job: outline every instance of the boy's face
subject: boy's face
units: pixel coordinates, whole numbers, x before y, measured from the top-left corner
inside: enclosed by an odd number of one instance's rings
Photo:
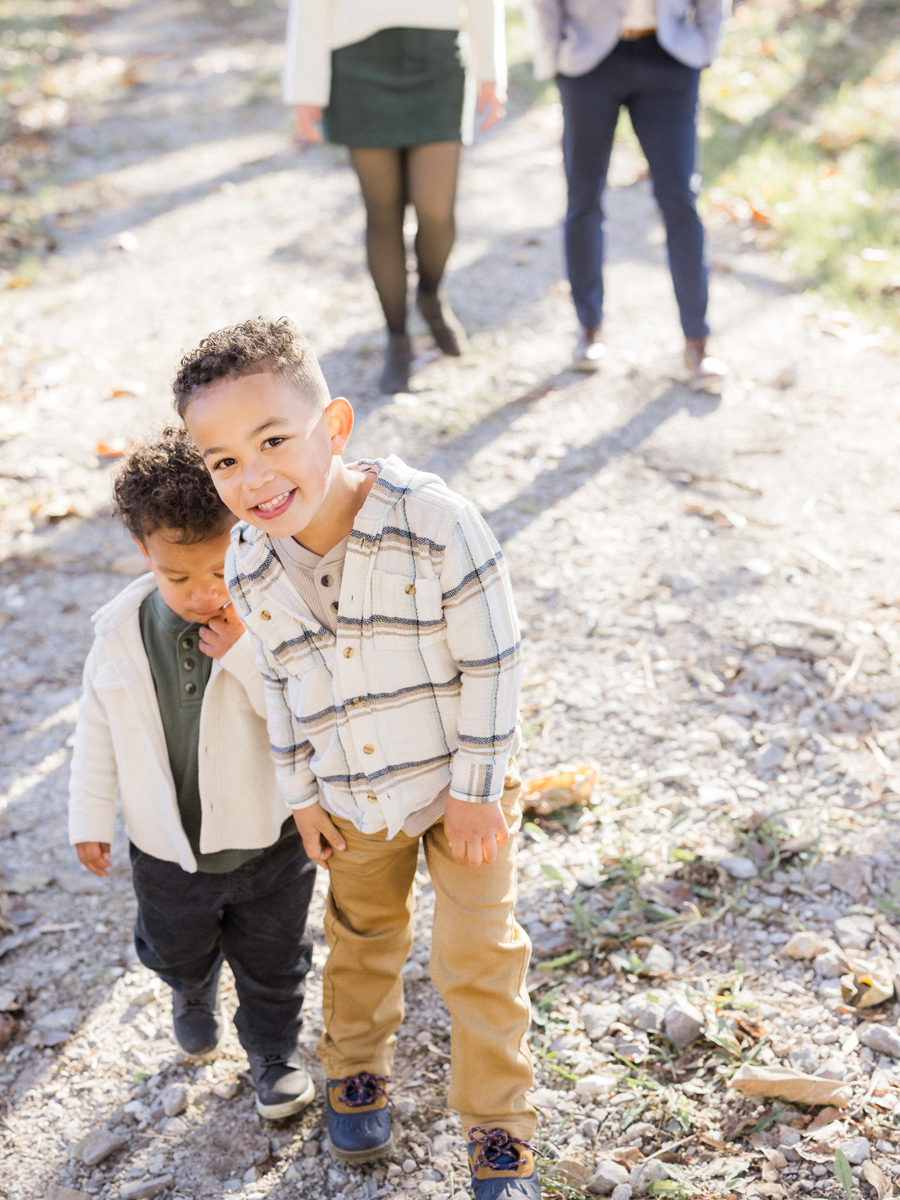
[[[315,525],[317,516],[321,517],[332,474],[332,465],[346,446],[352,427],[352,408],[343,398],[333,400],[324,410],[301,396],[289,380],[269,373],[222,381],[202,390],[189,404],[184,422],[199,449],[224,504],[241,519],[277,538],[293,537]]]
[[[138,543],[148,567],[154,575],[160,592],[167,605],[187,623],[204,624],[220,612],[229,599],[224,577],[224,562],[230,539],[229,528],[209,540],[192,543],[178,542],[179,532],[161,527]]]

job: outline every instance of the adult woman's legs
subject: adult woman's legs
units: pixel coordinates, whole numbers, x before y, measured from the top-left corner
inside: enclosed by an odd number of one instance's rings
[[[366,243],[368,264],[385,317],[389,333],[386,361],[380,381],[382,392],[390,393],[408,390],[412,353],[406,329],[407,299],[406,253],[403,234],[403,219],[407,200],[406,177],[406,151],[399,149],[371,148],[350,148],[350,156],[359,180],[367,215]]]
[[[407,178],[409,199],[415,208],[418,225],[415,246],[419,277],[417,304],[439,347],[446,354],[459,356],[466,344],[465,332],[447,304],[437,294],[447,260],[455,239],[455,203],[461,144],[454,141],[427,144],[410,148],[407,153]]]

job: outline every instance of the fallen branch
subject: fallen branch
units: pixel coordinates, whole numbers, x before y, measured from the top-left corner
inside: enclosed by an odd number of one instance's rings
[[[860,645],[852,662],[848,670],[837,682],[829,699],[829,702],[834,702],[840,698],[849,684],[856,676],[860,668],[868,648],[867,640],[863,640]]]

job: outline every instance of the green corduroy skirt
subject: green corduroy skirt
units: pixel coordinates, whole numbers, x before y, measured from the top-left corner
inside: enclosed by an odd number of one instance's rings
[[[447,141],[468,141],[463,129],[466,94],[466,78],[458,31],[420,28],[388,28],[361,41],[332,51],[332,78],[330,99],[324,122],[329,141],[353,147],[402,148]]]

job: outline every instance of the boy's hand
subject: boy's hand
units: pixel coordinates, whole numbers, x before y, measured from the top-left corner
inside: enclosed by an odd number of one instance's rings
[[[319,802],[313,805],[293,812],[295,823],[303,841],[304,848],[309,858],[328,870],[328,860],[334,850],[343,851],[347,846],[341,834]]]
[[[483,861],[489,863],[497,858],[497,847],[505,844],[509,839],[509,830],[499,801],[487,803],[476,803],[464,801],[451,796],[447,801],[444,816],[444,828],[455,859],[461,863],[465,861],[471,867],[479,867]]]
[[[110,862],[110,843],[85,842],[76,844],[76,849],[79,860],[87,869],[96,875],[104,878],[108,877]]]
[[[228,604],[219,614],[212,617],[206,625],[200,626],[199,633],[200,651],[214,659],[220,659],[239,640],[246,628],[232,605]]]
[[[321,106],[306,104],[293,105],[296,125],[296,138],[299,143],[315,143],[323,141],[321,126],[323,111]]]

